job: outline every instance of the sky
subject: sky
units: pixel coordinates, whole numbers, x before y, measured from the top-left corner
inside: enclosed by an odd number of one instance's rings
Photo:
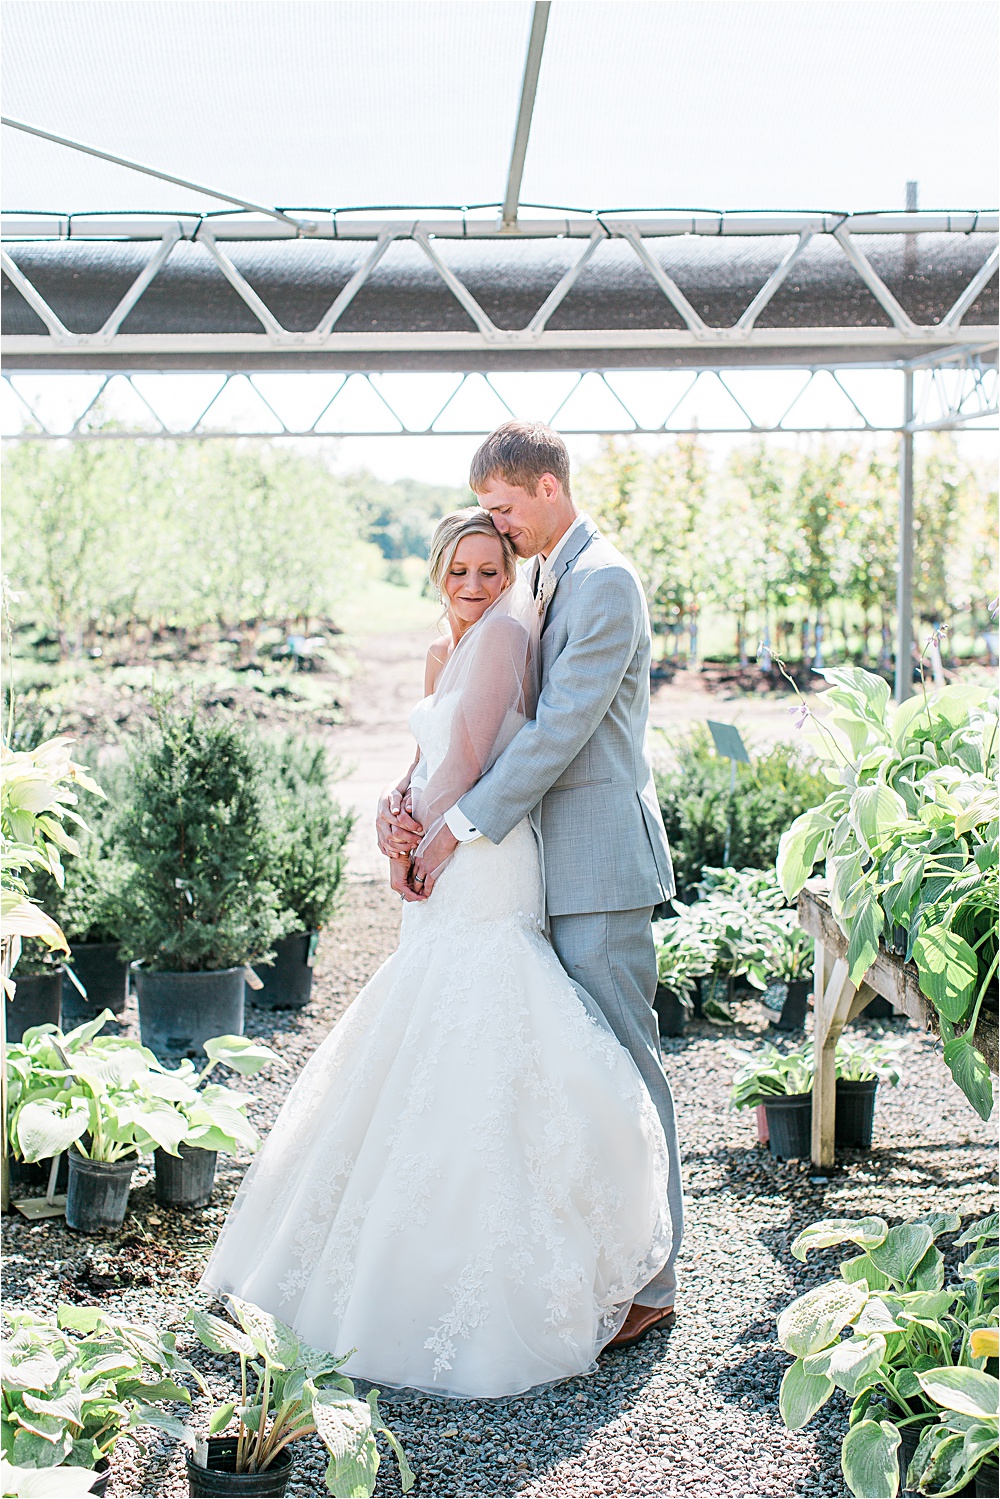
[[[523,201],[592,208],[659,207],[863,209],[903,206],[906,180],[919,181],[921,207],[987,208],[997,199],[997,6],[986,0],[553,0],[523,183]],[[502,197],[531,14],[524,0],[5,0],[2,90],[4,114],[261,203],[344,208],[353,204],[496,202]],[[3,207],[56,210],[207,207],[205,199],[5,128]]]

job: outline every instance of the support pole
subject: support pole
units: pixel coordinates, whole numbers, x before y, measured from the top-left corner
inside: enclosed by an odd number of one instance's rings
[[[522,177],[550,8],[550,0],[535,0],[514,138],[501,214],[502,228],[516,229]]]
[[[895,674],[895,700],[900,704],[912,694],[912,635],[914,536],[914,437],[911,428],[914,416],[914,374],[910,368],[904,371],[904,429],[901,435],[899,472],[900,480],[898,543],[897,608],[897,632]]]

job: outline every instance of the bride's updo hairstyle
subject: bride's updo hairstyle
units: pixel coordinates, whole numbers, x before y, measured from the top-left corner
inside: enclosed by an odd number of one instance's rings
[[[442,518],[435,529],[431,542],[428,563],[429,579],[439,594],[443,594],[444,580],[450,569],[459,543],[466,537],[472,535],[486,535],[500,542],[506,586],[511,586],[517,574],[517,556],[508,537],[497,532],[488,511],[474,506],[452,512]]]

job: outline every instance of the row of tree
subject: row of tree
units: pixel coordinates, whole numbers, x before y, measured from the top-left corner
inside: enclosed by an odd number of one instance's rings
[[[406,556],[425,555],[437,517],[472,498],[466,490],[333,474],[325,455],[248,442],[13,444],[4,457],[4,569],[21,600],[18,616],[55,641],[63,658],[100,647],[134,658],[165,629],[195,641],[210,633],[239,640],[242,659],[250,660],[266,625],[309,630],[336,622],[338,607],[380,555],[390,569]],[[842,634],[839,649],[889,662],[895,605],[898,485],[895,455],[886,449],[818,446],[805,452],[763,443],[734,450],[725,464],[713,466],[698,438],[682,438],[654,453],[615,438],[575,477],[574,495],[633,560],[644,582],[654,626],[677,652],[699,656],[699,627],[707,609],[733,619],[735,649],[744,661],[760,637],[785,656],[810,656]],[[987,628],[997,562],[995,484],[962,456],[953,438],[939,435],[919,442],[916,493],[915,613],[921,626],[952,626],[958,616],[973,637]]]
[[[633,560],[645,584],[654,629],[671,636],[675,652],[684,638],[690,658],[699,656],[699,624],[706,607],[733,618],[736,651],[744,664],[758,637],[787,657],[812,657],[835,644],[833,630],[840,634],[839,651],[890,663],[896,598],[899,488],[895,455],[890,449],[818,446],[804,453],[762,442],[734,450],[725,466],[713,469],[698,438],[681,439],[655,454],[613,438],[575,480],[574,495]],[[915,491],[915,625],[951,628],[959,617],[972,637],[989,628],[997,565],[995,479],[962,457],[952,436],[940,435],[919,444]]]
[[[336,622],[338,604],[369,573],[374,549],[386,559],[425,554],[436,517],[469,499],[462,491],[420,485],[411,480],[389,486],[364,473],[344,478],[332,474],[325,460],[267,444],[215,441],[194,444],[107,442],[13,445],[4,456],[4,568],[15,594],[21,594],[18,615],[56,642],[62,659],[102,647],[134,659],[142,656],[151,640],[169,629],[193,644],[209,634],[238,640],[243,661],[253,658],[262,629],[274,623],[305,632]]]

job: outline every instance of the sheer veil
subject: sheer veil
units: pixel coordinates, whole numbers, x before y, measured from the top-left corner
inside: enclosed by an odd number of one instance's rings
[[[433,697],[426,744],[421,744],[421,760],[411,782],[414,815],[425,831],[416,853],[421,853],[441,827],[446,813],[492,766],[527,718],[533,717],[538,694],[540,621],[537,606],[521,570],[513,582],[462,637],[439,676]]]

